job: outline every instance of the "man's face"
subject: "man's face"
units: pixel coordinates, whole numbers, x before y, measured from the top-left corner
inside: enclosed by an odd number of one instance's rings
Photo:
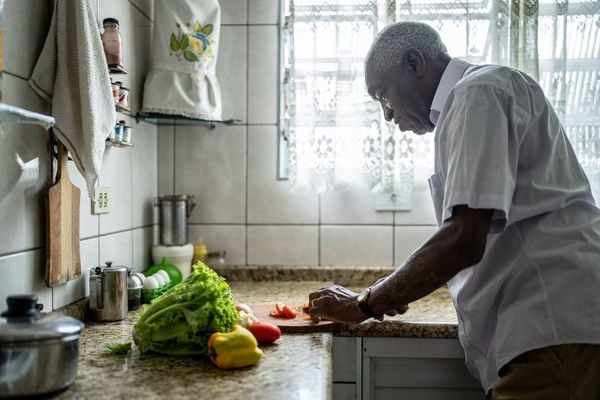
[[[430,109],[430,103],[422,93],[422,89],[418,85],[411,72],[407,67],[399,66],[386,73],[380,73],[371,69],[366,77],[367,90],[371,97],[380,102],[386,120],[393,121],[398,126],[401,131],[412,131],[421,136],[427,132],[431,132],[435,127],[429,119]]]

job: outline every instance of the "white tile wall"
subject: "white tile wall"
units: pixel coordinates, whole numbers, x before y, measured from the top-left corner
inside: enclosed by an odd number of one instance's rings
[[[248,24],[277,24],[279,20],[279,0],[249,0],[248,17]]]
[[[435,226],[395,226],[394,243],[394,264],[399,265],[413,252],[425,242],[437,229]]]
[[[161,196],[174,194],[175,189],[174,170],[175,172],[174,161],[175,152],[174,125],[160,125],[157,130],[157,162],[158,184],[158,194]]]
[[[323,225],[321,229],[321,265],[351,265],[355,266],[366,265],[385,266],[393,264],[393,239],[392,241],[393,229],[391,226],[333,226]]]
[[[191,243],[198,243],[200,238],[207,247],[209,252],[214,252],[223,250],[226,251],[226,263],[229,265],[244,265],[246,262],[246,229],[245,225],[191,225],[189,228],[189,238]]]
[[[219,50],[219,54],[217,62],[216,73],[221,90],[222,100],[222,115],[223,119],[236,119],[245,124],[247,120],[247,102],[248,98],[247,93],[248,88],[247,73],[247,42],[248,30],[246,26],[222,26],[221,30]]]
[[[278,115],[278,93],[279,81],[278,64],[279,60],[278,41],[278,27],[274,25],[249,26],[248,35],[248,124],[276,124]]]
[[[38,296],[38,303],[44,304],[43,310],[48,311],[52,310],[52,289],[45,286],[44,282],[45,276],[45,271],[44,267],[45,263],[43,250],[37,250],[33,251],[28,251],[13,255],[0,257],[0,273],[2,277],[0,280],[0,309],[4,310],[7,308],[5,300],[7,296],[21,294],[34,294]]]
[[[3,61],[5,71],[9,72],[26,79],[30,76],[38,56],[44,46],[46,34],[48,30],[52,10],[50,2],[41,2],[37,0],[22,0],[18,1],[5,1],[4,4],[2,21],[4,25],[3,30]],[[27,15],[27,23],[19,17],[23,15]]]
[[[47,311],[62,306],[87,296],[87,275],[54,288],[45,286],[45,231],[44,200],[50,180],[50,168],[48,135],[43,129],[32,126],[16,126],[4,125],[0,131],[0,190],[0,302],[15,291],[38,294]],[[80,222],[82,271],[86,273],[89,268],[107,260],[139,269],[147,268],[153,239],[154,220],[151,202],[158,189],[158,145],[157,126],[145,123],[137,124],[127,115],[119,114],[120,118],[128,121],[134,128],[134,148],[111,148],[106,153],[98,183],[110,186],[113,196],[113,211],[101,217],[91,214],[91,206],[83,179],[73,164],[68,165],[71,181],[81,189]],[[44,42],[50,14],[36,0],[7,1],[4,5],[16,12],[5,19],[4,44],[5,68],[8,73],[2,77],[2,102],[49,114],[51,109],[29,88],[26,80]],[[125,51],[125,65],[130,73],[117,77],[131,88],[131,100],[134,108],[141,102],[141,92],[149,58],[148,41],[151,29],[152,0],[110,0],[99,2],[93,0],[94,10],[99,9],[99,18],[116,17],[120,22]]]
[[[318,228],[314,226],[282,225],[276,226],[268,226],[248,226],[247,231],[247,263],[252,264],[277,265],[318,265]]]
[[[175,131],[175,191],[179,194],[193,195],[196,206],[189,220],[193,223],[232,223],[236,224],[245,223],[246,197],[246,126],[220,126],[213,129],[195,126],[176,126]]]
[[[277,136],[278,132],[276,126],[261,126],[248,126],[248,223],[254,223],[271,224],[276,223],[303,224],[318,224],[318,208],[319,196],[314,192],[309,190],[293,191],[288,181],[277,181]]]
[[[322,212],[321,219],[321,223],[326,224],[338,224],[342,223],[359,224],[393,224],[393,212],[377,212],[374,207],[375,199],[375,195],[367,190],[353,187],[339,190],[340,191],[327,192],[321,195],[321,206]]]
[[[247,0],[220,0],[221,12],[221,22],[222,26],[228,24],[246,24],[247,20]]]

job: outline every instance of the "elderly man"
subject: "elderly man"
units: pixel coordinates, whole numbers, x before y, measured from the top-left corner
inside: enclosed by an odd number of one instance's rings
[[[381,104],[386,119],[397,124],[400,130],[423,134],[435,130],[435,173],[429,181],[439,229],[393,273],[358,294],[336,284],[309,294],[311,314],[349,324],[404,311],[407,305],[447,283],[458,314],[460,341],[465,351],[467,367],[479,380],[491,399],[600,399],[600,211],[595,205],[589,184],[555,112],[537,83],[525,73],[500,65],[473,65],[449,55],[437,32],[424,23],[400,22],[388,26],[377,36],[366,58],[366,83],[369,94]]]

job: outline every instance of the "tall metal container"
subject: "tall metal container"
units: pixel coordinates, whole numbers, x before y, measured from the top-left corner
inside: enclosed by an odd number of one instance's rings
[[[160,230],[159,239],[161,245],[170,246],[180,246],[188,243],[188,219],[196,203],[192,202],[193,196],[181,194],[183,195],[176,195],[157,197],[154,200],[154,205],[159,207],[159,226]]]

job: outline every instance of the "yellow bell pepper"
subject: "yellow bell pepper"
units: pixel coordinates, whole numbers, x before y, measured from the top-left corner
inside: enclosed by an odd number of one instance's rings
[[[258,346],[256,339],[250,331],[238,325],[234,325],[233,331],[227,333],[217,332],[211,335],[208,342],[209,354],[211,359],[218,367],[227,369],[244,367],[256,364],[262,356],[263,352]]]

